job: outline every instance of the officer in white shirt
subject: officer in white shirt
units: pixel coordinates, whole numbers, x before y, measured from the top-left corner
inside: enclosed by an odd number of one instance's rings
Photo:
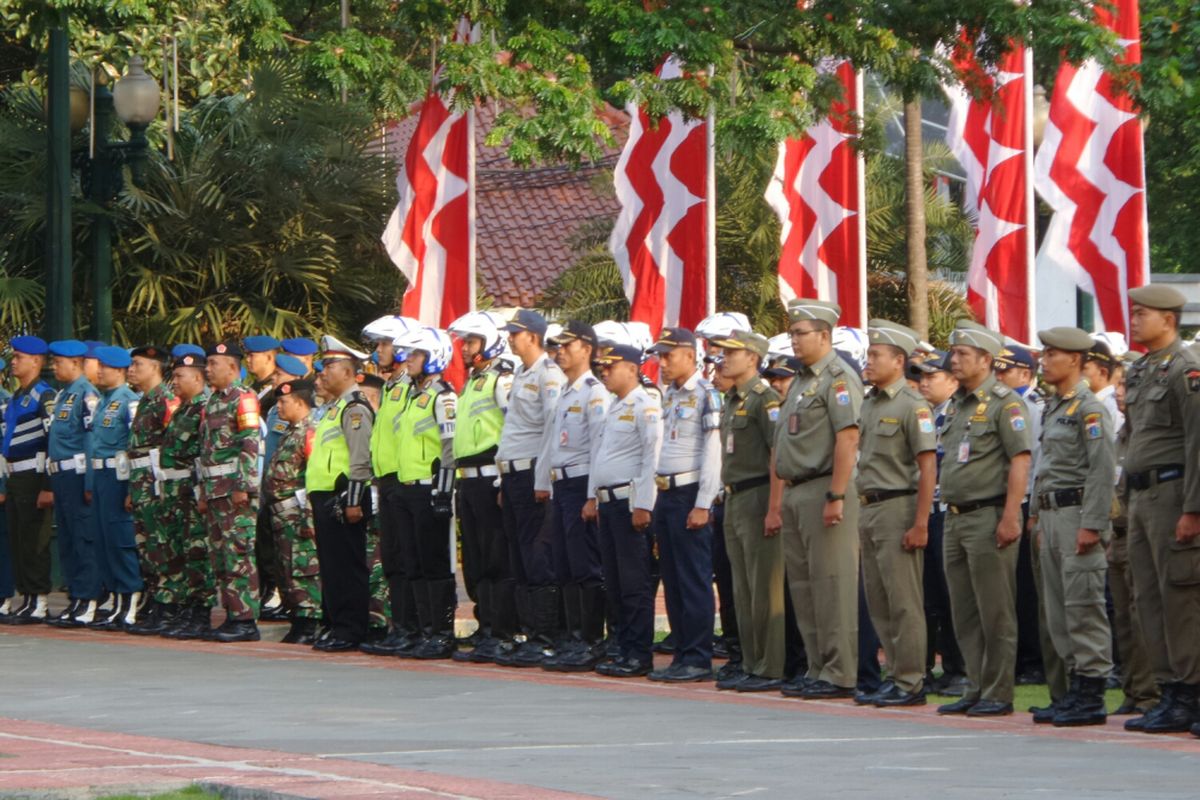
[[[650,569],[650,530],[657,493],[655,478],[662,435],[662,409],[640,384],[641,349],[627,345],[617,345],[603,350],[597,360],[602,367],[603,381],[614,397],[608,410],[591,472],[585,516],[599,521],[606,590],[618,596],[621,613],[619,632],[620,656],[597,666],[595,671],[611,677],[639,677],[651,672],[654,628],[654,595]]]

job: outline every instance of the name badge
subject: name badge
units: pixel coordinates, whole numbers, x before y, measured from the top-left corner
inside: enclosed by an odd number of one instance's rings
[[[734,435],[731,431],[727,436],[725,450],[726,454],[734,454]]]
[[[964,438],[960,443],[958,451],[957,462],[960,463],[968,463],[970,456],[970,447],[969,440]]]

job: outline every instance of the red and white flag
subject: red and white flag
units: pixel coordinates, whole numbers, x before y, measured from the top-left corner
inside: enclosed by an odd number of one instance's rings
[[[985,73],[974,59],[971,42],[965,40],[955,60],[964,79],[975,90],[975,95],[962,84],[945,87],[951,106],[946,136],[948,144],[966,172],[966,206],[977,215],[977,233],[968,274],[967,302],[980,322],[1020,342],[1030,343],[1035,335],[1033,275],[1035,229],[1032,176],[1032,52],[1016,42],[1002,58],[994,73]]]
[[[1035,163],[1036,188],[1054,212],[1038,255],[1038,288],[1047,298],[1040,301],[1039,321],[1048,325],[1076,325],[1075,286],[1094,296],[1098,312],[1097,328],[1128,335],[1128,290],[1149,282],[1148,227],[1145,200],[1143,133],[1134,102],[1094,60],[1078,66],[1062,63],[1056,78],[1043,142]],[[1095,7],[1096,20],[1113,30],[1124,49],[1123,63],[1141,64],[1138,0],[1115,0],[1111,9],[1098,3]]]
[[[406,152],[404,166],[395,179],[400,197],[381,238],[390,257],[408,281],[401,313],[427,325],[443,328],[475,306],[474,113],[452,112],[450,99],[431,91],[420,107],[417,127]],[[464,18],[455,34],[455,41],[476,41],[479,35]]]
[[[641,108],[631,105],[627,109],[631,119],[629,136],[614,172],[614,182],[621,209],[609,239],[609,247],[619,267],[631,307],[630,320],[647,323],[655,337],[663,326],[694,327],[715,309],[715,217],[711,120],[685,120],[681,112],[672,112],[655,123]],[[681,77],[681,64],[672,56],[657,71],[663,80]]]
[[[847,60],[832,67],[843,87],[843,99],[833,106],[828,117],[807,130],[804,136],[780,143],[775,169],[764,196],[782,223],[778,276],[780,296],[785,304],[796,296],[837,302],[842,308],[841,325],[865,329],[867,321],[866,225],[863,156],[853,145],[862,111],[862,76]]]

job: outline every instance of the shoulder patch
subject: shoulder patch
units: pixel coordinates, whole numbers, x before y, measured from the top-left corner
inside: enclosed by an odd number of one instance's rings
[[[918,422],[918,428],[923,433],[933,433],[934,429],[931,409],[927,407],[918,407],[915,411],[915,415]]]
[[[1084,426],[1085,434],[1088,439],[1097,439],[1101,438],[1103,434],[1102,417],[1101,413],[1089,413],[1084,416]]]
[[[1189,393],[1195,393],[1200,392],[1200,369],[1193,369],[1186,370],[1185,377],[1187,386]]]
[[[835,400],[838,405],[845,406],[850,405],[851,399],[846,381],[842,380],[837,380],[831,385],[835,395]]]

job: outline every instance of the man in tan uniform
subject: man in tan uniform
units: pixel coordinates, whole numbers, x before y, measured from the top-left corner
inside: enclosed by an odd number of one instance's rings
[[[785,695],[811,699],[853,697],[858,665],[858,500],[853,480],[859,440],[858,421],[864,392],[859,376],[850,371],[832,348],[832,331],[842,311],[836,303],[798,298],[787,305],[793,350],[805,365],[791,384],[776,431],[773,469],[776,503],[766,519],[769,530],[782,526],[787,577],[799,628],[809,662],[806,676],[783,688]]]
[[[891,676],[877,692],[855,698],[856,703],[881,707],[923,705],[926,644],[923,589],[924,548],[927,544],[929,514],[937,480],[936,441],[932,412],[926,400],[905,381],[905,364],[921,339],[914,330],[886,320],[869,321],[866,378],[873,386],[862,406],[858,487],[860,506],[859,529],[866,595],[871,618],[883,646]]]
[[[1000,335],[972,321],[961,321],[951,335],[951,369],[961,386],[947,408],[942,438],[946,454],[942,466],[942,497],[948,505],[944,543],[945,565],[955,631],[960,644],[971,684],[959,701],[938,707],[938,713],[994,716],[1011,714],[1016,650],[1015,571],[1022,526],[1022,504],[1028,485],[1031,448],[1025,402],[1013,391],[997,381],[992,372],[992,361],[1004,346]]]
[[[1189,730],[1200,736],[1200,711],[1197,694],[1200,689],[1200,356],[1181,342],[1177,328],[1185,297],[1170,287],[1150,285],[1131,290],[1131,339],[1149,351],[1129,369],[1126,392],[1126,420],[1129,436],[1123,467],[1129,493],[1129,555],[1137,606],[1155,679],[1162,687],[1161,700],[1148,714],[1126,721],[1126,730],[1165,733]]]
[[[1081,375],[1083,362],[1092,345],[1091,337],[1079,328],[1055,328],[1038,333],[1045,348],[1042,355],[1043,377],[1057,392],[1047,399],[1042,422],[1041,447],[1030,514],[1039,552],[1046,625],[1055,650],[1066,663],[1070,679],[1068,692],[1048,708],[1034,713],[1033,721],[1061,726],[1100,725],[1106,722],[1105,685],[1112,668],[1110,628],[1105,605],[1106,560],[1102,540],[1108,538],[1115,469],[1115,458],[1108,415]]]
[[[714,341],[725,351],[721,371],[735,385],[726,394],[721,414],[722,480],[725,490],[725,540],[732,571],[736,612],[743,659],[743,672],[718,680],[717,688],[744,691],[769,691],[779,688],[784,669],[784,562],[778,528],[768,529],[764,524],[773,490],[768,473],[781,399],[759,376],[759,367],[767,352],[767,338],[749,331],[736,331],[730,338]]]

